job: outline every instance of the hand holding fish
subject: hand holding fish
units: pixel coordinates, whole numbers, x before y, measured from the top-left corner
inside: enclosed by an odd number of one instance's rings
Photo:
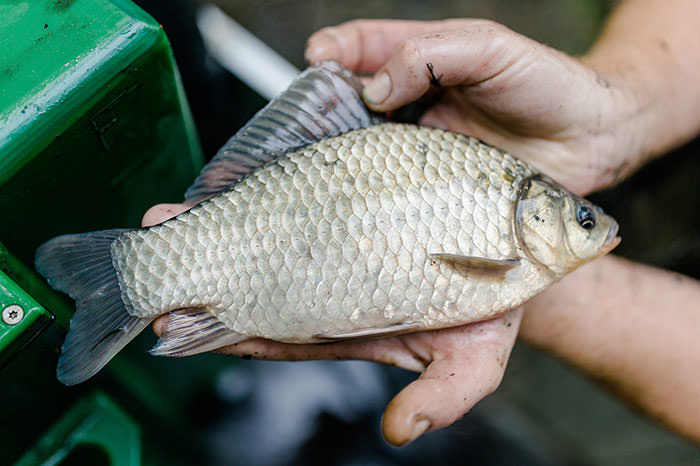
[[[413,333],[375,340],[340,342],[330,345],[298,344],[286,344],[264,339],[248,340],[216,351],[220,353],[269,360],[318,360],[361,359],[395,366],[422,373],[419,378],[401,391],[386,408],[382,423],[382,430],[387,441],[395,445],[408,443],[429,430],[438,429],[452,424],[484,397],[493,392],[500,384],[522,317],[522,309],[518,309],[500,317],[479,323],[447,329]],[[148,226],[160,223],[186,210],[185,204],[160,204],[150,209],[144,216],[143,225]],[[153,325],[155,333],[160,337],[167,317],[156,319]]]
[[[56,289],[66,292],[78,302],[58,363],[57,376],[66,385],[78,384],[97,373],[118,351],[159,316],[160,337],[151,355],[184,356],[223,348],[256,357],[296,358],[325,357],[362,357],[392,363],[423,372],[422,378],[407,387],[388,408],[383,427],[388,440],[400,445],[429,429],[448,425],[498,385],[517,331],[520,312],[486,322],[508,313],[579,266],[612,250],[619,242],[617,222],[598,208],[512,155],[468,136],[440,129],[390,122],[368,110],[360,96],[359,78],[335,61],[309,68],[224,145],[186,192],[187,205],[159,208],[180,215],[147,228],[110,230],[59,236],[38,248],[35,265]],[[326,349],[298,344],[363,341],[381,337],[389,340]],[[243,342],[262,338],[295,345],[262,344],[265,350]],[[389,338],[422,330],[436,333]],[[441,394],[434,403],[426,402],[435,391]],[[483,322],[451,331],[445,328]]]
[[[668,49],[684,44],[693,27],[674,29],[673,43],[652,49],[628,57],[617,39],[631,32],[617,14],[594,50],[580,62],[487,21],[460,20],[432,23],[359,21],[321,31],[309,40],[308,59],[337,58],[356,70],[379,71],[363,93],[372,109],[385,112],[420,96],[433,84],[445,92],[421,122],[457,131],[391,123],[368,111],[360,99],[358,78],[337,63],[327,62],[309,69],[226,143],[186,193],[187,205],[156,206],[143,219],[154,227],[64,235],[39,247],[35,266],[55,287],[76,299],[77,309],[59,359],[57,378],[69,386],[90,378],[152,321],[160,339],[152,354],[178,356],[213,350],[268,359],[364,358],[423,372],[420,378],[401,392],[387,408],[382,427],[390,443],[404,444],[430,429],[450,424],[498,386],[523,313],[513,310],[583,264],[610,251],[619,241],[616,222],[598,208],[563,187],[583,194],[609,185],[629,174],[646,160],[691,137],[700,127],[695,99],[656,86],[661,78],[696,84],[699,67],[678,67]],[[540,319],[528,319],[526,337],[553,344],[552,351],[571,356],[568,339],[558,340],[547,312],[540,311],[547,295],[558,296],[559,303],[577,310],[578,284],[595,296],[623,295],[589,272],[602,269],[614,273],[636,268],[606,257],[562,284],[528,305]],[[649,359],[645,346],[622,343],[610,349],[627,370],[611,371],[613,382],[625,386],[616,373],[646,381],[644,368],[651,367],[665,394],[674,376],[663,358]],[[669,278],[643,269],[637,274],[618,276],[667,284]],[[571,358],[587,370],[596,364],[574,357],[598,341],[595,337],[582,341]],[[586,332],[587,313],[568,314],[568,322]],[[689,282],[676,295],[692,299],[698,284]],[[655,0],[624,2],[622,12],[646,3],[666,8]],[[651,27],[631,29],[643,36],[664,23],[656,20]],[[672,409],[672,425],[683,419],[683,410]],[[629,57],[633,73],[619,69]],[[630,359],[628,354],[643,355],[645,364]],[[457,133],[466,132],[483,139],[487,144]],[[653,300],[635,302],[643,310]],[[308,345],[332,340],[335,345]]]
[[[446,91],[440,102],[423,116],[420,123],[471,134],[516,152],[547,172],[553,174],[578,192],[587,192],[610,183],[621,161],[606,157],[598,147],[605,145],[605,135],[598,135],[591,144],[592,119],[604,109],[585,105],[592,92],[606,96],[599,101],[625,100],[623,92],[603,86],[595,72],[566,56],[489,22],[470,20],[457,20],[437,23],[359,21],[323,30],[309,38],[308,60],[338,59],[355,71],[373,72],[385,65],[364,91],[365,101],[377,111],[391,110],[418,98],[432,85],[440,85]],[[299,360],[314,359],[366,359],[422,372],[421,376],[401,392],[386,409],[382,428],[387,441],[397,445],[410,442],[425,432],[451,424],[497,387],[516,337],[522,313],[520,309],[492,320],[460,327],[388,337],[380,340],[343,342],[325,346],[290,344],[258,339],[246,341],[218,350],[223,353],[267,359]],[[186,210],[187,205],[157,205],[144,216],[144,225],[157,224]],[[609,164],[592,164],[582,155],[584,146]],[[580,82],[589,92],[571,94],[571,81]],[[156,334],[161,334],[168,318],[160,318],[153,323]],[[542,66],[525,66],[541,62]],[[447,32],[425,33],[437,30]]]
[[[364,91],[365,101],[377,111],[392,110],[421,96],[431,86],[439,85],[445,92],[440,102],[423,116],[420,123],[474,135],[519,154],[548,173],[552,173],[574,190],[588,192],[612,182],[621,161],[607,156],[599,147],[606,145],[606,134],[598,134],[590,141],[592,130],[594,115],[605,110],[588,104],[591,94],[598,94],[601,107],[613,108],[612,100],[625,101],[624,93],[602,85],[596,73],[568,56],[511,32],[499,25],[479,20],[451,20],[435,23],[392,21],[357,21],[319,31],[309,39],[307,54],[308,60],[337,59],[356,71],[373,72],[382,69]],[[382,424],[387,441],[399,445],[411,441],[427,430],[443,427],[452,423],[498,386],[517,333],[522,312],[518,310],[492,320],[461,327],[389,337],[381,340],[337,343],[329,346],[284,344],[266,340],[247,341],[219,350],[224,353],[259,358],[293,360],[318,359],[367,359],[422,372],[421,377],[404,389],[388,407]],[[185,205],[162,205],[151,209],[144,218],[144,224],[157,224],[185,210]],[[592,163],[586,157],[589,150],[610,165]],[[589,91],[572,93],[572,81],[576,82]],[[155,321],[154,328],[160,335],[165,318]]]

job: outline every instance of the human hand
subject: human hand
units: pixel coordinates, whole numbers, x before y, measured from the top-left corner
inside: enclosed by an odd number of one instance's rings
[[[307,56],[311,59],[338,59],[357,71],[375,71],[388,60],[384,68],[391,81],[391,93],[384,99],[372,99],[372,87],[365,93],[371,106],[378,111],[390,110],[417,98],[428,89],[432,77],[427,62],[446,90],[442,100],[420,122],[467,133],[522,156],[532,154],[531,161],[579,192],[589,192],[600,179],[601,172],[588,167],[589,161],[575,158],[578,144],[590,144],[590,133],[578,131],[583,122],[589,123],[597,108],[569,87],[573,77],[591,86],[591,92],[601,92],[594,73],[568,57],[488,22],[470,21],[452,21],[436,23],[374,22],[350,23],[321,31],[310,38]],[[407,387],[388,405],[381,426],[389,443],[400,445],[413,440],[426,431],[450,425],[499,385],[522,318],[522,310],[517,310],[493,320],[449,329],[421,332],[370,341],[345,342],[328,345],[291,345],[257,339],[220,349],[222,353],[276,360],[341,359],[361,359],[379,362],[421,372],[421,376]],[[145,224],[159,223],[187,208],[183,205],[160,205],[150,210],[143,219]],[[399,44],[408,37],[439,26],[450,30],[445,33],[425,35]],[[166,316],[154,322],[154,332],[161,333]],[[469,53],[462,47],[466,41],[475,46]],[[478,59],[481,63],[475,70],[467,66]],[[596,97],[602,102],[608,102],[601,96]],[[572,111],[577,105],[582,112]]]
[[[307,44],[306,58],[310,62],[333,59],[360,73],[377,73],[365,88],[364,97],[369,107],[381,112],[393,110],[420,97],[433,85],[439,84],[444,93],[438,103],[424,114],[419,123],[449,129],[471,135],[527,161],[575,192],[582,195],[610,185],[636,168],[637,163],[626,159],[636,156],[628,145],[627,115],[635,108],[634,98],[582,62],[518,34],[490,21],[469,19],[426,22],[382,20],[360,20],[322,29],[311,36]]]
[[[395,445],[404,445],[428,431],[448,426],[460,418],[480,400],[494,391],[500,383],[519,328],[522,312],[518,309],[495,319],[475,324],[440,330],[420,332],[369,341],[341,342],[327,345],[301,344],[285,344],[263,339],[254,339],[220,349],[219,353],[270,360],[317,360],[360,359],[392,365],[421,373],[420,377],[403,389],[387,406],[382,422],[382,430],[387,441]],[[183,204],[161,204],[149,209],[142,221],[144,226],[160,223],[190,207]],[[160,335],[167,318],[165,314],[153,323],[155,334]]]
[[[365,97],[371,107],[378,111],[392,110],[421,96],[430,86],[431,80],[438,79],[445,92],[440,102],[423,116],[421,122],[469,134],[525,158],[575,191],[585,193],[612,182],[618,174],[620,158],[604,157],[614,152],[615,130],[613,108],[624,96],[620,91],[603,82],[595,72],[569,57],[516,34],[495,23],[472,20],[452,20],[432,23],[381,21],[358,21],[320,31],[310,38],[307,53],[308,60],[336,59],[352,69],[362,72],[385,71],[366,88]],[[218,350],[227,354],[277,360],[339,359],[366,359],[421,372],[421,377],[405,388],[388,406],[381,426],[389,443],[400,445],[413,440],[426,431],[450,425],[499,385],[519,327],[523,311],[517,310],[493,320],[449,329],[422,332],[369,341],[336,343],[331,345],[291,345],[256,339]],[[158,223],[185,209],[185,205],[165,205],[152,208],[143,219],[146,224]],[[166,316],[154,322],[154,331],[159,335]],[[388,79],[389,87],[382,97],[377,85]]]

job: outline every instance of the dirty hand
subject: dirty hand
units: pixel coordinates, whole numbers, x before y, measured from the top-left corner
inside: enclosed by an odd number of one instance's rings
[[[260,339],[251,340],[223,348],[219,352],[227,354],[273,360],[363,359],[392,365],[421,373],[420,377],[401,391],[387,406],[382,423],[382,430],[387,441],[395,445],[408,443],[427,431],[448,426],[457,420],[480,400],[494,391],[501,381],[509,355],[517,335],[522,313],[519,309],[498,318],[475,324],[447,329],[414,333],[370,341],[343,342],[326,345],[306,344],[302,345],[286,344]],[[188,206],[181,204],[160,204],[150,209],[145,215],[142,224],[147,226],[159,223],[186,210]],[[160,335],[167,315],[156,320],[153,325],[155,333]]]
[[[623,113],[635,106],[633,98],[614,86],[595,71],[577,60],[518,34],[501,25],[485,20],[457,19],[429,22],[382,20],[358,20],[322,29],[311,36],[307,42],[306,59],[310,62],[333,59],[359,73],[374,73],[374,78],[365,86],[364,97],[370,108],[380,112],[390,111],[417,99],[432,87],[444,91],[438,103],[425,113],[419,123],[449,129],[476,137],[526,160],[578,194],[585,194],[612,184],[625,174],[630,164],[623,159],[627,153]]]
[[[526,159],[571,189],[583,194],[610,184],[618,178],[622,163],[613,133],[620,130],[612,108],[619,109],[626,97],[594,72],[576,60],[487,21],[473,20],[450,20],[430,23],[397,21],[357,21],[319,31],[308,40],[307,60],[336,59],[357,72],[378,72],[365,89],[364,96],[369,105],[377,111],[388,111],[419,98],[432,85],[439,85],[444,92],[441,101],[423,116],[421,123],[467,133]],[[520,324],[522,310],[517,310],[490,321],[443,330],[416,333],[365,342],[346,342],[329,345],[290,345],[257,339],[223,348],[222,353],[266,359],[291,360],[324,359],[366,359],[421,372],[421,376],[399,393],[387,407],[382,424],[384,435],[391,444],[400,445],[411,441],[427,431],[450,425],[499,385]],[[146,225],[159,223],[187,208],[180,204],[155,206],[143,217]],[[154,330],[159,335],[164,321],[162,317],[154,322]]]

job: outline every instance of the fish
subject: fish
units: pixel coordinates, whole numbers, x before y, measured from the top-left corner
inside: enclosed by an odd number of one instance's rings
[[[316,343],[377,338],[409,332],[443,328],[486,320],[517,307],[581,265],[612,250],[620,241],[617,222],[602,210],[510,154],[468,136],[440,129],[393,122],[367,109],[362,100],[360,79],[337,62],[323,62],[304,71],[283,93],[261,110],[219,150],[184,195],[193,208],[156,226],[62,235],[38,247],[34,266],[54,288],[70,295],[78,303],[58,361],[57,378],[69,386],[90,378],[157,317],[168,314],[164,331],[150,354],[184,357],[258,337],[289,343]]]

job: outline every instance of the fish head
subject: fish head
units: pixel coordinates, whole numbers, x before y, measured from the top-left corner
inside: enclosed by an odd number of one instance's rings
[[[519,244],[526,256],[549,269],[558,276],[562,276],[581,265],[614,249],[620,242],[617,222],[599,207],[574,194],[544,175],[538,175],[525,179],[521,184],[515,209],[514,230]]]

